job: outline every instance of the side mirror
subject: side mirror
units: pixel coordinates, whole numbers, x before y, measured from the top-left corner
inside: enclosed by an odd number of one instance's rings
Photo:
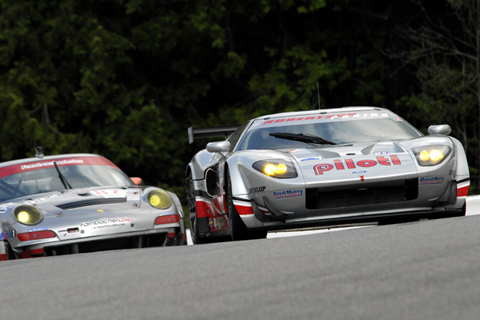
[[[144,181],[142,181],[144,180],[138,177],[130,177],[130,178],[135,185],[143,185],[141,186],[145,185]]]
[[[428,132],[430,135],[439,134],[446,135],[450,134],[451,130],[451,127],[447,124],[444,124],[440,125],[435,125],[429,126],[428,131]]]
[[[230,142],[225,140],[226,141],[214,142],[208,143],[206,147],[207,151],[212,153],[219,152],[227,152],[229,151],[231,146]]]

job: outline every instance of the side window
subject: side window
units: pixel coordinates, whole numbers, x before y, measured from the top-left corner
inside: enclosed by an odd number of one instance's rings
[[[243,133],[250,123],[250,121],[246,121],[248,122],[243,123],[237,130],[230,135],[227,139],[230,143],[231,144],[230,151],[231,152],[233,151],[239,139]]]

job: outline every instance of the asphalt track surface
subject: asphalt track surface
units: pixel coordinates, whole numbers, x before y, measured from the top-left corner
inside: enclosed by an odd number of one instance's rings
[[[464,319],[480,319],[480,214],[480,197],[469,198],[466,217],[424,221],[404,224],[354,229],[284,238],[190,246],[118,251],[0,262],[0,319],[278,319]]]

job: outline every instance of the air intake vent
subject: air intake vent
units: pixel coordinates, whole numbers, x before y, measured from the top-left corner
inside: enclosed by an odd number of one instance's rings
[[[359,206],[364,205],[372,205],[413,200],[418,197],[418,178],[404,180],[399,181],[398,185],[382,186],[378,186],[370,187],[364,184],[353,187],[351,186],[347,189],[334,190],[332,191],[327,188],[307,188],[306,193],[306,209],[325,209],[343,207]]]
[[[97,199],[99,198],[95,199],[92,199],[84,200],[62,204],[57,205],[58,208],[65,210],[78,208],[82,207],[98,205],[111,204],[120,203],[124,203],[127,201],[126,198],[105,198]]]

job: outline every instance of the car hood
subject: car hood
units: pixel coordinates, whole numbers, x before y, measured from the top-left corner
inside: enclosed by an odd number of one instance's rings
[[[143,187],[118,188],[112,187],[93,187],[95,188],[75,189],[45,193],[16,199],[15,202],[4,203],[0,204],[2,224],[8,224],[8,220],[13,218],[12,212],[16,206],[25,204],[37,207],[42,212],[44,219],[39,223],[32,226],[22,225],[11,219],[18,233],[40,230],[52,230],[61,235],[60,240],[70,240],[74,238],[133,231],[151,229],[153,225],[155,217],[159,215],[173,215],[172,208],[160,211],[145,203],[142,199]],[[62,232],[72,228],[75,232]]]
[[[110,211],[114,211],[132,209],[140,208],[141,204],[142,187],[136,187],[122,188],[120,187],[90,187],[92,188],[73,189],[37,194],[14,199],[7,203],[0,203],[0,212],[6,212],[11,210],[18,205],[23,204],[32,205],[38,208],[44,214],[45,218],[52,216],[60,217],[77,216],[80,212],[82,216],[97,215],[104,212],[106,215]]]
[[[33,195],[22,199],[24,203],[31,204],[44,209],[45,207],[54,206],[61,209],[73,209],[87,206],[100,204],[121,203],[134,200],[139,200],[141,189],[139,188],[99,187],[93,187],[91,188],[73,189]]]
[[[406,179],[414,177],[418,174],[414,161],[409,153],[397,143],[393,142],[379,142],[379,143],[342,146],[335,146],[326,148],[304,149],[297,149],[287,151],[296,161],[301,171],[307,187],[327,183],[331,186],[338,184],[344,184],[349,181],[353,183],[367,182],[384,182],[386,178],[393,180],[397,177],[400,179]]]

